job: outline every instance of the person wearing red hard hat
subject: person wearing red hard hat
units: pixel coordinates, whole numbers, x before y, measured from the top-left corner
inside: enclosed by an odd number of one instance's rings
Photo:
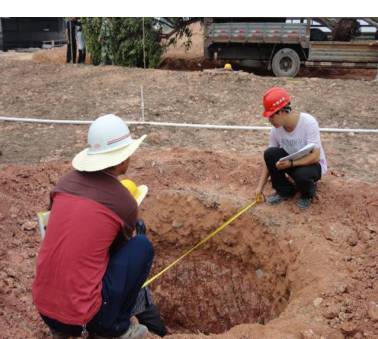
[[[267,203],[272,205],[277,204],[292,197],[298,191],[300,196],[297,202],[298,207],[302,209],[309,207],[314,196],[316,188],[315,184],[327,170],[327,164],[323,148],[322,147],[319,128],[317,120],[311,115],[307,113],[293,111],[291,107],[291,98],[287,91],[283,88],[277,87],[273,87],[266,91],[263,97],[263,103],[264,109],[263,116],[269,120],[273,127],[270,133],[269,146],[264,153],[265,165],[256,190],[256,195],[261,195],[269,177],[271,177],[272,186],[277,192],[266,199]],[[282,159],[297,152],[305,147],[313,146],[312,151],[299,158],[286,160]]]

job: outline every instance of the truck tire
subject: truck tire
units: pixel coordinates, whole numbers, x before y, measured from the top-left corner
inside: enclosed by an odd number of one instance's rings
[[[276,52],[272,60],[272,69],[275,76],[280,77],[295,77],[299,71],[300,67],[300,60],[299,56],[296,51],[290,48],[282,48]]]

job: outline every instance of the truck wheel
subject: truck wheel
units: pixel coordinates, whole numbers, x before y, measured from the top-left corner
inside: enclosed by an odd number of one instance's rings
[[[272,60],[272,69],[275,76],[280,77],[295,77],[299,71],[300,67],[300,59],[296,51],[290,48],[284,48],[277,51]]]

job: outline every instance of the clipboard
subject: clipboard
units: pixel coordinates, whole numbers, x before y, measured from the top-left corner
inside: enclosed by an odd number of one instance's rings
[[[310,143],[298,151],[282,158],[278,161],[291,160],[295,160],[299,159],[312,152],[315,147],[315,145],[314,143]]]

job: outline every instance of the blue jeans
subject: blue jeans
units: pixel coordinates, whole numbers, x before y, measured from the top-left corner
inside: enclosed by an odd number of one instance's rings
[[[152,245],[146,236],[142,235],[137,235],[131,239],[111,256],[106,272],[103,278],[102,299],[102,304],[100,309],[94,317],[87,325],[87,330],[91,333],[95,333],[101,336],[119,336],[127,331],[130,325],[131,312],[136,301],[139,291],[149,275],[154,255]],[[45,316],[41,315],[46,324],[55,331],[74,336],[80,336],[83,329],[81,325],[73,325],[65,324]]]

